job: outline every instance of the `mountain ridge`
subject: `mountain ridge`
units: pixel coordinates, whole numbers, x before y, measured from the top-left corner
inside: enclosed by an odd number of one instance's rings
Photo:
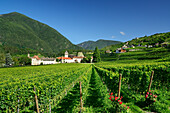
[[[85,49],[94,50],[96,46],[97,47],[100,49],[110,45],[118,44],[122,42],[118,41],[108,40],[100,39],[96,41],[94,41],[90,40],[82,42],[83,43],[77,44],[77,45]]]

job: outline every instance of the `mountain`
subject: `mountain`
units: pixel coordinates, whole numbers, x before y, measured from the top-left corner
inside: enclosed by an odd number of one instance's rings
[[[80,47],[84,48],[85,49],[94,50],[96,46],[97,47],[100,49],[110,45],[118,44],[122,42],[118,41],[106,40],[101,39],[100,40],[94,41],[86,41],[79,44],[77,45]]]
[[[68,49],[73,49],[77,50],[78,49],[82,49],[82,48],[73,44],[66,38],[56,30],[47,25],[35,20],[28,17],[22,14],[16,12],[12,12],[12,13],[0,15],[0,45],[2,45],[5,51],[14,54],[21,54],[30,52],[35,53],[50,54],[54,54],[58,53],[63,50]]]

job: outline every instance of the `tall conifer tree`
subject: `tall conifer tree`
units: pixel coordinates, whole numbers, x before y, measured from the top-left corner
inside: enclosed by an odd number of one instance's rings
[[[101,61],[100,52],[98,49],[98,47],[96,47],[93,55],[93,62],[97,62],[96,63]]]
[[[13,62],[12,58],[9,52],[8,54],[7,52],[6,57],[6,65],[8,66],[12,66]]]

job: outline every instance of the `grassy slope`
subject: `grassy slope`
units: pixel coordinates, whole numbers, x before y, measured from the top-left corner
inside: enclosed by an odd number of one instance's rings
[[[170,32],[166,32],[168,33],[158,33],[150,36],[146,36],[138,38],[133,39],[129,41],[128,40],[128,45],[133,45],[138,46],[140,44],[144,46],[147,45],[151,45],[155,46],[156,43],[162,44],[160,43],[166,42],[170,43]],[[112,52],[115,52],[117,48],[119,48],[123,46],[123,45],[127,43],[122,43],[120,44],[112,45],[102,48],[101,51],[102,52],[104,53],[106,50],[112,50]]]
[[[169,42],[170,40],[170,32],[166,32],[168,33],[159,33],[149,36],[139,37],[141,38],[130,40],[132,41],[128,41],[129,43],[129,45],[139,45],[137,44],[146,45],[155,45],[155,43],[156,43],[160,42],[158,43]]]
[[[125,63],[132,63],[147,62],[161,62],[170,61],[170,56],[169,58],[170,54],[169,49],[160,47],[161,48],[147,48],[141,51],[129,52],[124,53],[120,53],[116,54],[117,53],[111,54],[103,54],[101,55],[103,63],[104,62],[110,62]]]

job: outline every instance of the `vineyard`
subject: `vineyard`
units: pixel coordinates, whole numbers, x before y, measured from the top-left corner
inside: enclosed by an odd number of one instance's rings
[[[169,89],[170,85],[170,63],[157,63],[129,65],[108,63],[98,63],[96,64],[62,64],[52,65],[23,67],[7,68],[0,68],[0,112],[5,113],[35,113],[33,112],[42,113],[75,113],[79,112],[88,113],[98,113],[96,112],[109,113],[119,112],[126,113],[136,113],[155,112],[159,112],[166,113],[170,112],[170,93]]]

